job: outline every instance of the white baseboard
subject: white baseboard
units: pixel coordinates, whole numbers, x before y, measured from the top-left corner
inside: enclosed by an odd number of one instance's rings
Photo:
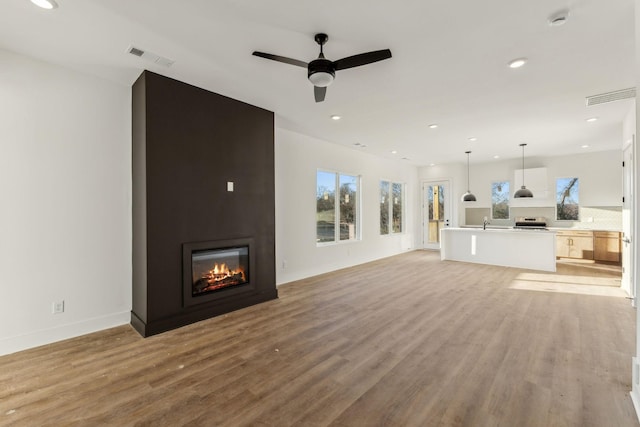
[[[18,336],[7,338],[0,340],[0,355],[5,355],[32,348],[83,335],[121,325],[130,323],[131,316],[130,311],[115,313],[70,324],[59,326],[54,328],[41,330]]]

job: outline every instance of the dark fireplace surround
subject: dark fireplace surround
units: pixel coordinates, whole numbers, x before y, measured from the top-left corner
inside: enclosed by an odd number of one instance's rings
[[[150,72],[145,70],[132,87],[133,285],[131,323],[138,332],[145,337],[276,298],[275,267],[274,113]],[[206,272],[203,263],[210,261],[214,263]],[[192,258],[196,259],[196,269],[192,268]]]

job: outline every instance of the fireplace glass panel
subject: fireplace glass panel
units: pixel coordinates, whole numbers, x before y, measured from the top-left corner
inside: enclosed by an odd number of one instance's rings
[[[249,279],[249,250],[248,246],[211,249],[193,251],[191,256],[192,276],[192,296],[200,296],[208,293],[227,288],[248,283]]]

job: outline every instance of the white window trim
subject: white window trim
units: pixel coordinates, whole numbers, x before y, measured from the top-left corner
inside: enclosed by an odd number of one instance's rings
[[[324,242],[316,242],[316,247],[322,247],[339,245],[344,244],[353,244],[353,243],[362,241],[362,208],[362,177],[360,174],[324,168],[317,168],[316,173],[316,193],[317,191],[317,176],[318,172],[330,173],[335,175],[335,186],[336,194],[338,197],[337,202],[339,199],[339,179],[340,175],[356,177],[357,192],[355,210],[356,216],[355,220],[356,230],[356,235],[354,239],[340,240],[339,235],[340,228],[334,226],[334,241]],[[335,221],[339,223],[340,213],[340,204],[334,202],[334,207]],[[316,230],[316,240],[317,238],[317,228]],[[317,206],[316,208],[316,215],[317,213]]]
[[[562,176],[556,177],[554,183],[555,183],[554,188],[554,221],[563,223],[572,222],[580,222],[581,218],[580,205],[581,207],[580,198],[580,177],[574,175],[572,176]],[[557,186],[558,180],[563,179],[571,179],[576,178],[578,183],[578,219],[558,219],[558,213]]]
[[[390,236],[406,234],[406,197],[407,191],[405,182],[396,181],[388,179],[380,179],[378,185],[378,200],[380,200],[380,184],[386,181],[389,185],[389,206],[388,219],[389,221],[388,226],[389,231],[383,234],[380,230],[380,225],[378,221],[378,236]],[[397,232],[393,230],[393,205],[391,202],[393,191],[393,184],[400,184],[402,188],[401,215],[401,231]]]
[[[511,219],[511,211],[512,207],[511,204],[512,198],[511,194],[513,190],[511,181],[507,179],[503,180],[495,180],[491,182],[490,206],[490,214],[491,220],[502,221],[506,221]],[[509,196],[507,205],[508,207],[508,218],[494,218],[493,215],[494,214],[493,209],[493,184],[498,182],[505,183],[505,182],[509,184],[509,193],[508,191]]]

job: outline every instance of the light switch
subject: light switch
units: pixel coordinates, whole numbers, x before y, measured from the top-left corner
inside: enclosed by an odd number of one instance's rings
[[[227,181],[227,191],[229,192],[233,192],[234,190],[234,182],[229,181],[228,183]]]

